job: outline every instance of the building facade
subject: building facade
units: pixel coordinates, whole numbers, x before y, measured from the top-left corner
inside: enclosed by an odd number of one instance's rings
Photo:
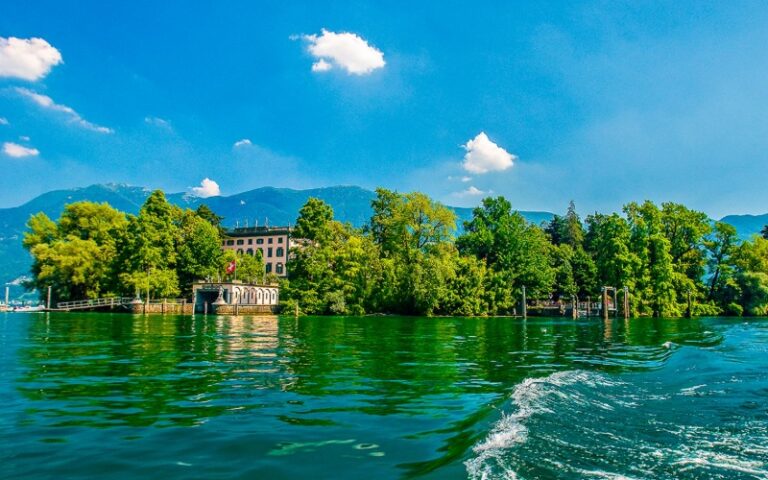
[[[241,254],[250,255],[255,255],[257,251],[261,251],[266,273],[271,273],[283,277],[287,275],[287,264],[290,248],[294,246],[291,235],[292,227],[243,227],[231,229],[226,232],[222,245],[223,250],[231,250]]]

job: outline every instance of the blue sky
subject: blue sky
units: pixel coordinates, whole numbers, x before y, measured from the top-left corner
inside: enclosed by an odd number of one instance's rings
[[[679,201],[713,215],[768,212],[768,4],[761,2],[361,2],[66,2],[4,1],[0,24],[0,206],[13,206],[47,190],[106,182],[119,182],[177,191],[230,194],[267,185],[300,188],[343,184],[423,191],[448,204],[475,206],[486,193],[506,195],[517,209],[562,211],[572,198],[581,212],[615,210],[629,200]]]

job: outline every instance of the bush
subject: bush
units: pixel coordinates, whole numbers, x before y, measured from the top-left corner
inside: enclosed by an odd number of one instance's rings
[[[744,310],[742,306],[734,302],[733,302],[726,305],[724,313],[728,316],[742,316],[743,314],[743,310]]]

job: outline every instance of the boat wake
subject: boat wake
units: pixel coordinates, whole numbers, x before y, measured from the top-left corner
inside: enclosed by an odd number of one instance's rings
[[[473,447],[472,457],[464,463],[469,477],[477,480],[560,478],[611,479],[722,478],[768,479],[768,433],[764,416],[759,415],[738,424],[718,424],[708,417],[712,404],[697,412],[690,402],[723,394],[729,386],[696,384],[673,391],[662,389],[658,382],[627,383],[598,372],[576,370],[558,372],[542,378],[527,379],[512,390],[508,408],[486,437]]]

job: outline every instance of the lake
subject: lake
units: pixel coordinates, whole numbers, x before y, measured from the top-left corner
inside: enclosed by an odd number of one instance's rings
[[[719,318],[610,320],[549,318],[487,319],[374,317],[301,318],[133,316],[125,314],[8,314],[0,315],[0,477],[5,479],[120,478],[207,479],[250,478],[279,479],[505,478],[768,479],[768,320]]]

